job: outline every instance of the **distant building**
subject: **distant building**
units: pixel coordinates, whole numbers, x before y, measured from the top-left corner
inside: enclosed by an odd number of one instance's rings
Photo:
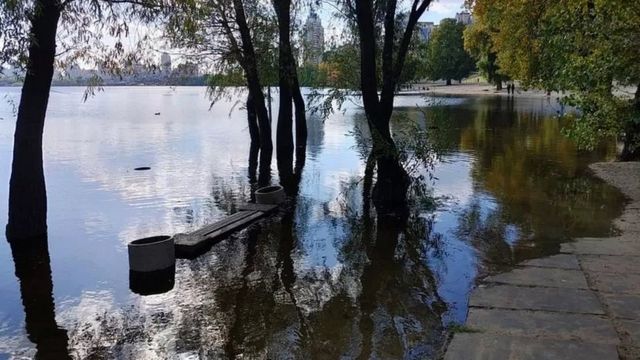
[[[198,65],[194,63],[188,62],[186,63],[177,65],[177,67],[173,70],[172,75],[175,76],[188,77],[199,76],[200,74]]]
[[[461,23],[465,25],[469,25],[473,22],[471,14],[469,12],[463,11],[464,12],[456,13],[455,18],[458,23]]]
[[[172,66],[171,57],[168,53],[164,52],[161,54],[160,65],[161,71],[166,74],[170,74],[171,72]]]
[[[418,37],[420,41],[424,42],[428,42],[430,39],[433,31],[436,27],[436,25],[432,22],[418,22],[416,26]]]
[[[303,55],[305,64],[319,65],[322,60],[322,55],[324,51],[324,30],[320,18],[312,8],[304,26],[303,43]]]

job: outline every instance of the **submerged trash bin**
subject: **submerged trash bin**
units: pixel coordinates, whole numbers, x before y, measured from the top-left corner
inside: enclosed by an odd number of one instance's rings
[[[159,294],[171,290],[174,284],[175,270],[175,248],[173,236],[154,236],[135,240],[128,244],[130,289],[134,292],[143,295]]]
[[[281,203],[285,201],[285,195],[284,188],[278,185],[274,185],[257,189],[255,193],[256,203],[261,204],[276,205]]]
[[[175,249],[173,236],[153,236],[132,241],[128,246],[129,260],[130,271],[149,272],[165,269],[175,264]]]
[[[129,271],[129,287],[131,291],[137,294],[146,296],[147,295],[153,295],[165,293],[173,289],[175,281],[175,266],[170,267],[162,270],[160,270],[149,272]]]

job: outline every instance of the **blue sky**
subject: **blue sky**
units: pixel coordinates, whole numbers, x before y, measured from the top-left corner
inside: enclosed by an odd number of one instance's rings
[[[431,21],[437,23],[441,20],[445,18],[453,18],[457,12],[461,12],[464,4],[464,0],[435,0],[430,6],[426,13],[422,16],[421,21]]]

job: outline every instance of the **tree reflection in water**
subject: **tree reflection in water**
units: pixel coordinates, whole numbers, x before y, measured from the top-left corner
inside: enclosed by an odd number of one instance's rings
[[[203,358],[304,358],[333,359],[345,356],[350,358],[391,357],[422,358],[434,356],[443,336],[441,321],[444,305],[437,295],[435,280],[428,267],[426,252],[431,236],[430,221],[413,213],[405,218],[376,218],[363,209],[362,187],[344,183],[339,200],[331,204],[316,204],[313,199],[297,195],[300,177],[291,180],[288,192],[292,197],[282,213],[218,244],[208,253],[193,262],[178,262],[175,290],[152,300],[155,306],[149,306],[143,297],[136,306],[115,312],[87,327],[86,319],[72,325],[72,346],[85,349],[84,357],[98,354],[119,357],[163,357],[197,355]],[[333,242],[338,250],[338,263],[325,266],[309,264],[305,244],[310,234],[319,231],[308,221],[322,215],[338,235]],[[317,210],[332,207],[331,213]],[[141,337],[130,337],[130,333],[139,333]]]
[[[15,274],[19,282],[21,296],[25,314],[25,326],[29,340],[36,345],[36,359],[70,359],[67,347],[68,338],[66,330],[59,327],[55,319],[55,305],[53,297],[53,287],[47,237],[43,237],[35,239],[10,241],[11,249],[15,266]]]
[[[310,171],[301,176],[305,158],[297,154],[292,178],[281,179],[291,200],[285,211],[215,245],[210,252],[195,260],[177,262],[175,289],[165,294],[146,297],[131,296],[128,307],[101,293],[95,296],[104,306],[92,309],[94,303],[68,307],[58,318],[68,330],[70,347],[77,358],[172,358],[179,357],[224,358],[430,358],[435,356],[444,338],[442,324],[453,310],[457,321],[466,315],[466,298],[479,266],[509,265],[530,257],[554,252],[561,242],[572,237],[611,233],[610,223],[622,207],[620,194],[587,175],[586,162],[603,159],[612,149],[606,146],[590,154],[579,153],[560,133],[561,124],[542,113],[517,108],[521,102],[478,99],[440,109],[448,123],[434,124],[428,110],[425,117],[415,110],[403,118],[419,122],[421,129],[434,130],[439,137],[432,142],[444,152],[442,166],[454,164],[435,186],[435,190],[446,188],[452,199],[439,209],[416,205],[406,217],[377,217],[367,200],[374,174],[365,143],[348,143],[360,154],[362,162],[356,169],[340,168],[340,174],[326,170],[335,164],[321,159],[324,129],[317,123],[315,149],[309,148]],[[220,175],[225,186],[215,186],[206,205],[195,205],[185,221],[199,227],[204,207],[211,215],[234,211],[251,193],[243,178],[239,185]],[[332,154],[336,160],[346,148],[339,148]],[[394,131],[408,123],[394,122]]]

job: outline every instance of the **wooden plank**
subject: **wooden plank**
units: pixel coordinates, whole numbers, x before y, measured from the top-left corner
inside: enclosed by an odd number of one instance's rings
[[[176,255],[179,257],[193,257],[207,250],[212,245],[227,235],[233,232],[241,229],[248,225],[252,222],[266,215],[264,212],[256,211],[241,211],[230,216],[220,221],[205,227],[189,234],[181,234],[175,237],[175,243]]]
[[[218,229],[206,234],[205,237],[210,238],[216,238],[224,235],[236,230],[238,230],[244,227],[255,220],[265,215],[264,213],[260,212],[254,212],[249,216],[244,218],[238,221]]]
[[[277,209],[279,205],[262,204],[250,203],[246,203],[239,206],[239,210],[244,211],[260,211],[265,213],[269,213]]]
[[[248,211],[241,211],[235,213],[220,220],[212,224],[207,225],[189,234],[190,235],[200,235],[208,233],[218,228],[220,228],[239,220],[250,215],[252,213]]]

